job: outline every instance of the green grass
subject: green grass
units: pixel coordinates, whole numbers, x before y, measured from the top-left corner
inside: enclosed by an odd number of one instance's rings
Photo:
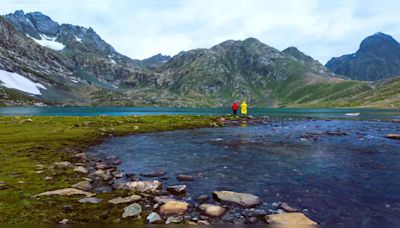
[[[60,196],[33,198],[30,196],[46,191],[68,187],[82,180],[82,176],[72,172],[47,168],[55,162],[66,161],[76,162],[73,154],[86,151],[89,146],[99,143],[111,134],[117,136],[150,132],[205,127],[215,126],[217,117],[171,116],[149,116],[147,117],[0,117],[0,154],[2,158],[0,162],[0,181],[5,181],[7,185],[5,189],[0,190],[0,224],[14,224],[29,223],[33,224],[56,223],[64,218],[68,218],[74,223],[126,223],[133,222],[132,218],[122,220],[121,214],[125,205],[110,205],[107,200],[117,196],[123,196],[129,194],[125,192],[116,192],[105,194],[99,194],[95,197],[103,198],[103,202],[93,205],[77,203],[78,197],[68,197]],[[36,173],[38,164],[44,165],[43,173]],[[44,176],[54,176],[53,180],[48,181],[44,180]],[[70,211],[64,210],[65,205],[74,208]]]

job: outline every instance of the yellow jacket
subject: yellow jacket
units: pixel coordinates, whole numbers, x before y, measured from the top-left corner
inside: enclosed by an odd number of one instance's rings
[[[246,102],[244,101],[243,101],[240,106],[241,108],[241,114],[246,115],[247,113],[247,106],[248,106]]]

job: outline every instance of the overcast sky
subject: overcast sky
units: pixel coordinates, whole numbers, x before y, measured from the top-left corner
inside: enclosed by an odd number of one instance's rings
[[[22,8],[25,12],[39,11],[49,16],[54,20],[60,23],[69,23],[86,27],[92,27],[102,38],[113,46],[119,52],[133,58],[146,58],[158,53],[173,55],[183,50],[198,48],[207,48],[229,39],[240,40],[250,37],[254,37],[267,44],[281,50],[289,46],[295,46],[307,54],[324,63],[332,57],[354,52],[358,47],[361,40],[367,36],[379,31],[390,34],[399,41],[400,35],[400,0],[1,0],[0,14],[6,14]]]

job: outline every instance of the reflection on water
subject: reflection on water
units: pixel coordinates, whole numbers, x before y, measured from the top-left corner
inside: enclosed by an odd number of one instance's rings
[[[319,222],[330,224],[355,222],[361,224],[393,224],[400,223],[400,142],[382,137],[388,133],[400,133],[400,125],[388,122],[366,121],[348,121],[344,120],[328,121],[319,120],[313,121],[298,120],[254,126],[191,130],[146,134],[112,139],[103,144],[93,148],[91,152],[118,155],[123,162],[121,169],[126,172],[139,173],[143,172],[166,171],[169,178],[165,184],[178,184],[174,176],[179,173],[185,173],[195,176],[195,181],[188,184],[188,197],[194,199],[203,194],[211,195],[212,191],[224,189],[252,193],[260,196],[264,202],[261,208],[274,209],[271,203],[284,201],[296,207],[304,209],[306,214]]]

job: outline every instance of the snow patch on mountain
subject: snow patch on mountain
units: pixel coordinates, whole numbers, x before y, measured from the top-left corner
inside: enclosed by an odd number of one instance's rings
[[[58,51],[60,51],[64,49],[65,47],[65,45],[56,41],[57,37],[50,37],[43,34],[40,34],[41,39],[39,40],[29,36],[28,34],[27,36],[32,39],[37,43],[42,46]]]
[[[8,72],[9,71],[0,70],[0,85],[1,85],[5,87],[19,90],[28,93],[35,95],[41,95],[40,89],[46,89],[42,84],[38,83],[36,83],[23,76],[16,73]]]
[[[76,41],[82,43],[82,39],[78,37],[75,35],[75,37]]]

